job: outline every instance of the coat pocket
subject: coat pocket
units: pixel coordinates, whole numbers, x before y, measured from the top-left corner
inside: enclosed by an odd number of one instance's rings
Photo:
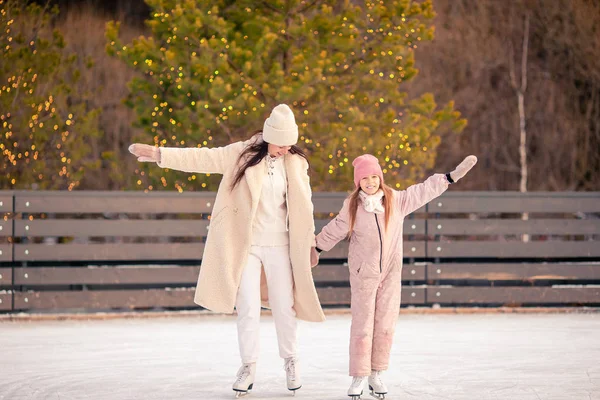
[[[360,290],[367,289],[378,284],[380,276],[378,270],[376,272],[375,267],[366,262],[361,262],[358,266],[354,265],[349,265],[350,271],[350,282],[352,289],[358,289]]]

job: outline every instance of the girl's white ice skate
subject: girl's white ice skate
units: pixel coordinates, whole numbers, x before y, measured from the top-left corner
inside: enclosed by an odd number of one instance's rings
[[[302,387],[300,376],[298,370],[298,361],[295,357],[285,358],[284,368],[286,372],[286,376],[287,386],[288,390],[292,391],[295,397],[296,391]]]
[[[364,388],[365,384],[367,381],[367,377],[353,377],[353,380],[351,385],[349,389],[348,390],[348,397],[349,395],[352,400],[360,400],[363,393]]]
[[[385,394],[387,394],[387,388],[381,379],[380,371],[375,371],[374,369],[368,379],[370,394],[374,397],[378,399],[385,399]]]
[[[256,368],[256,363],[249,363],[247,364],[243,364],[237,372],[237,376],[232,388],[236,393],[236,398],[242,397],[250,393],[252,389],[255,376]]]

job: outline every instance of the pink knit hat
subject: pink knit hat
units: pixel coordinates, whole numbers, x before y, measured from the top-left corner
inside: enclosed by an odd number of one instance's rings
[[[356,187],[359,187],[361,179],[367,176],[371,175],[375,175],[379,176],[381,185],[384,182],[382,170],[380,166],[377,158],[369,154],[365,154],[358,157],[354,160],[352,164],[354,167],[354,182]]]

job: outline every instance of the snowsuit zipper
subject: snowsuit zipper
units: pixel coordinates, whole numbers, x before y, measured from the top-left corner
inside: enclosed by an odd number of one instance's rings
[[[380,273],[382,273],[382,253],[383,245],[380,227],[378,221],[377,214],[374,214],[378,230],[380,243]]]

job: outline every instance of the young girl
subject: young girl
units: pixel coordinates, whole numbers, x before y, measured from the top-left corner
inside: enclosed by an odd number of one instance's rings
[[[237,312],[238,342],[242,363],[232,387],[238,395],[247,394],[253,387],[259,353],[261,300],[268,301],[273,315],[279,346],[279,355],[283,358],[288,390],[295,391],[302,386],[297,359],[297,319],[319,322],[325,319],[312,278],[310,256],[314,240],[313,209],[306,156],[297,145],[298,129],[292,110],[286,104],[276,106],[264,123],[263,129],[249,140],[215,148],[168,148],[134,143],[129,149],[141,161],[156,162],[160,167],[189,172],[223,174],[214,205],[194,300],[198,304],[215,312],[232,313],[235,305]]]
[[[349,237],[350,241],[348,260],[350,272],[352,322],[351,326],[349,375],[354,378],[347,394],[354,399],[359,399],[367,379],[372,395],[384,398],[387,390],[380,377],[380,372],[388,368],[391,347],[401,299],[402,238],[404,217],[443,193],[451,183],[457,182],[476,164],[477,158],[472,155],[465,158],[454,171],[446,174],[434,174],[423,183],[414,185],[402,191],[396,191],[384,183],[383,174],[378,161],[373,155],[365,154],[353,160],[355,189],[344,202],[341,212],[316,236],[316,246],[311,257],[313,265],[317,262],[320,251],[328,251],[344,238]]]

